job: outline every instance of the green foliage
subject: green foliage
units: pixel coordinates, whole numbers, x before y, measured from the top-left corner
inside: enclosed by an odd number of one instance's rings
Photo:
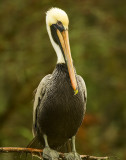
[[[81,146],[78,140],[78,147],[81,152],[88,154],[107,154],[120,156],[123,160],[124,154],[124,148],[126,147],[124,139],[126,139],[126,110],[125,106],[126,102],[126,87],[125,83],[126,77],[126,46],[126,36],[125,17],[126,5],[119,1],[93,0],[95,1],[61,1],[47,0],[39,1],[31,0],[24,1],[26,0],[2,0],[0,6],[0,88],[0,146],[27,146],[32,136],[31,128],[32,124],[32,106],[33,92],[42,78],[47,74],[52,72],[56,62],[56,56],[51,45],[46,31],[45,16],[46,11],[53,6],[59,7],[63,9],[68,13],[70,21],[69,32],[72,55],[76,69],[78,74],[82,75],[86,83],[88,92],[87,113],[88,114],[94,115],[100,119],[100,123],[93,126],[85,127],[86,139]]]

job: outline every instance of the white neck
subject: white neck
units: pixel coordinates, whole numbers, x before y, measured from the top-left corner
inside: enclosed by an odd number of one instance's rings
[[[47,31],[49,35],[50,40],[55,51],[57,55],[57,63],[65,63],[65,61],[61,50],[59,46],[59,45],[56,44],[52,37],[50,28],[47,24],[46,27],[47,25]]]

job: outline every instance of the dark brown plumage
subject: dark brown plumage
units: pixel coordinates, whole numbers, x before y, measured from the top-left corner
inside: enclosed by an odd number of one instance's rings
[[[48,142],[51,148],[56,148],[62,145],[70,138],[75,135],[77,131],[80,126],[83,119],[85,109],[84,105],[86,102],[86,97],[83,89],[81,80],[80,76],[76,75],[78,84],[78,94],[74,96],[74,92],[72,87],[70,81],[68,70],[66,64],[57,64],[57,65],[54,71],[51,75],[46,76],[44,82],[43,83],[45,84],[41,92],[42,96],[42,97],[38,99],[39,103],[38,104],[36,116],[36,121],[34,125],[34,130],[35,134],[39,139],[40,143],[44,144],[43,143],[43,134],[45,133],[48,137]]]

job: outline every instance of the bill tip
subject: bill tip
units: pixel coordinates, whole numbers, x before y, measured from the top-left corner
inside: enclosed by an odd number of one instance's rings
[[[75,89],[74,91],[74,95],[76,95],[78,93],[78,89]]]

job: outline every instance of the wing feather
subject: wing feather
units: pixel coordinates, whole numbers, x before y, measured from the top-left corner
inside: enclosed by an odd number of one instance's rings
[[[87,100],[87,91],[85,82],[81,76],[79,75],[77,75],[77,78],[81,86],[82,91],[84,96],[85,104]]]
[[[49,74],[45,76],[41,81],[38,86],[36,90],[34,102],[33,109],[33,133],[34,137],[36,134],[36,130],[37,116],[37,108],[39,105],[45,93],[47,86],[48,85],[51,78],[51,74]]]

